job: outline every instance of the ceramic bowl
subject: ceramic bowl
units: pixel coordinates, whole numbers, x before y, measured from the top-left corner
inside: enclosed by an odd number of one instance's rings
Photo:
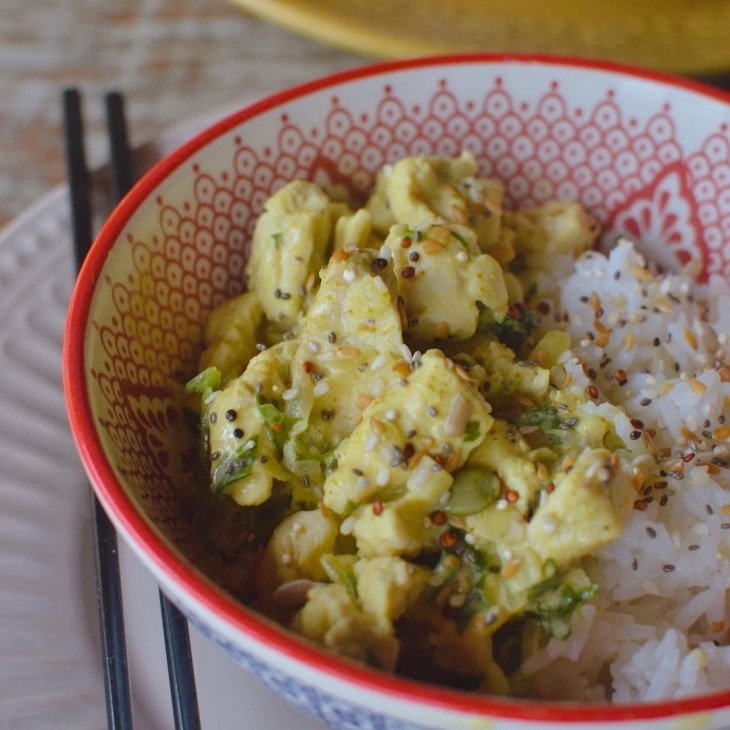
[[[515,701],[458,692],[389,676],[325,653],[236,601],[204,574],[189,518],[176,488],[196,457],[196,445],[183,424],[179,385],[194,373],[205,315],[222,300],[242,291],[244,266],[254,223],[270,193],[291,179],[305,178],[363,199],[382,164],[419,153],[452,156],[467,148],[477,156],[481,175],[503,179],[510,205],[534,205],[554,198],[579,199],[604,222],[609,237],[622,231],[643,241],[650,254],[670,269],[691,259],[701,262],[703,272],[730,275],[730,100],[727,95],[690,82],[602,63],[544,57],[464,56],[386,63],[337,74],[278,94],[250,106],[217,123],[154,167],[115,210],[97,239],[82,270],[70,306],[64,352],[65,388],[71,424],[81,457],[98,496],[122,536],[195,625],[280,694],[336,728],[395,730],[549,727],[716,728],[730,725],[730,691],[662,703],[620,706]]]

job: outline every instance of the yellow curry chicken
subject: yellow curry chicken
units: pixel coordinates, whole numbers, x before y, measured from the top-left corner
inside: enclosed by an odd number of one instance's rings
[[[578,203],[556,202],[517,212],[504,209],[502,184],[478,177],[476,160],[466,152],[456,159],[408,157],[380,171],[374,192],[364,207],[354,210],[309,182],[295,180],[272,195],[257,223],[247,268],[248,291],[214,309],[207,322],[199,374],[186,385],[189,393],[200,394],[200,427],[210,488],[241,527],[241,549],[249,550],[254,605],[294,630],[338,654],[415,677],[500,694],[526,693],[516,657],[527,657],[553,636],[567,636],[574,608],[597,592],[587,570],[591,555],[620,535],[633,502],[633,470],[624,459],[616,424],[627,415],[606,403],[598,405],[573,387],[563,365],[571,341],[540,297],[536,274],[553,253],[578,255],[595,244],[598,224]]]

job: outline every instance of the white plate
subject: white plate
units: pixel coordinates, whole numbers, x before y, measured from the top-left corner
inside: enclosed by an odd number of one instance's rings
[[[72,246],[65,186],[50,193],[0,233],[0,561],[0,727],[16,730],[92,730],[106,726],[94,583],[90,491],[79,463],[67,423],[61,383],[61,349],[66,307],[73,277]],[[300,730],[322,730],[323,726],[290,706],[235,664],[212,643],[191,627],[191,638],[203,730],[275,730],[292,726]],[[157,588],[152,578],[124,544],[119,543],[135,727],[144,730],[165,730],[173,727]],[[170,130],[139,153],[142,166],[174,148],[212,120],[210,116]]]

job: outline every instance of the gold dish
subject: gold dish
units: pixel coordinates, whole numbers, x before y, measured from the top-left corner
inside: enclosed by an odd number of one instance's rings
[[[686,74],[714,74],[730,70],[730,0],[551,0],[510,0],[504,3],[493,0],[230,0],[243,10],[319,41],[373,57],[396,58],[475,51],[506,52],[556,53],[617,61],[668,72]]]

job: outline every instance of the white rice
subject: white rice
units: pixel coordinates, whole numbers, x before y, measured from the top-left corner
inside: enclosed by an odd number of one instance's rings
[[[634,458],[652,463],[652,477],[644,484],[657,485],[635,495],[646,507],[633,510],[621,539],[603,549],[590,573],[600,589],[598,600],[575,611],[568,640],[552,639],[544,650],[527,660],[522,670],[534,681],[540,695],[575,700],[606,700],[621,703],[679,698],[730,686],[730,600],[730,481],[728,437],[722,430],[730,421],[730,377],[721,369],[730,354],[730,287],[718,276],[700,287],[688,272],[648,277],[645,261],[628,241],[620,241],[607,257],[593,251],[581,257],[570,274],[563,276],[569,264],[561,260],[559,277],[539,282],[541,292],[552,288],[555,306],[570,316],[564,325],[575,343],[564,364],[573,377],[572,387],[584,390],[592,383],[599,389],[601,399],[621,407],[629,416],[619,423],[619,436],[640,453]],[[628,419],[638,419],[653,436],[655,459],[629,435],[635,427]],[[596,345],[596,306],[601,308],[599,321],[609,329],[607,343]],[[615,374],[618,370],[626,373],[625,385]]]

